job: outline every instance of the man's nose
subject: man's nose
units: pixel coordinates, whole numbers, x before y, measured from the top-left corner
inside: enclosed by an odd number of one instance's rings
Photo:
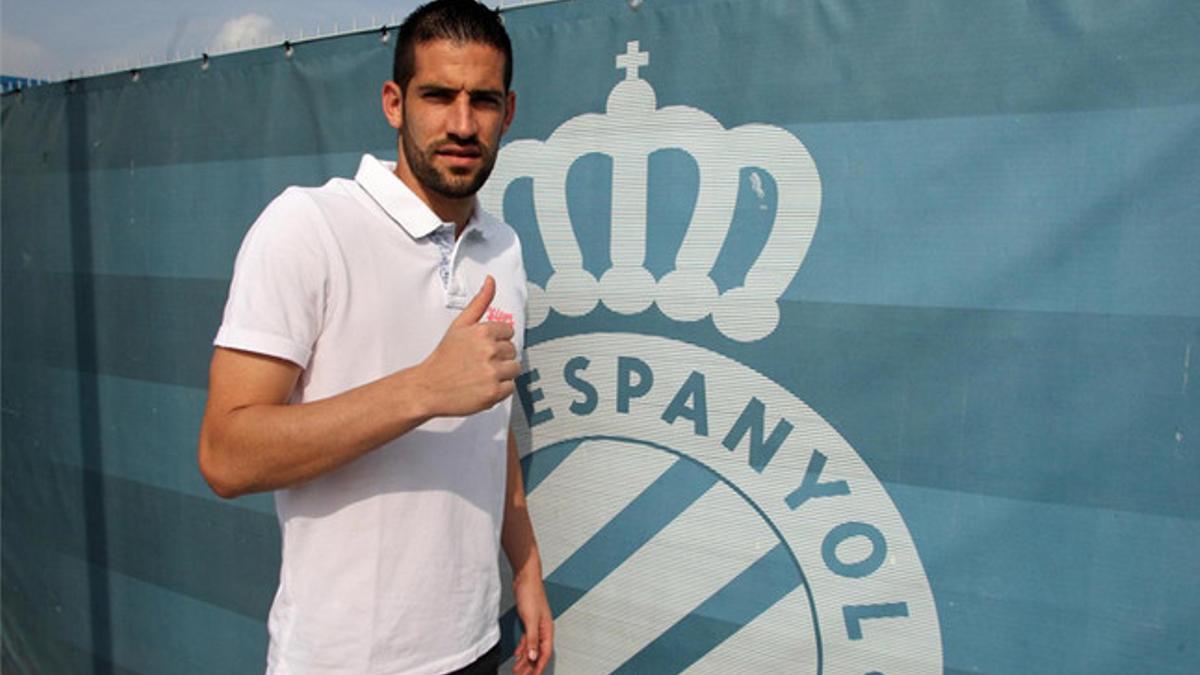
[[[470,138],[475,136],[477,132],[477,126],[472,109],[470,99],[465,91],[455,98],[448,112],[447,127],[447,134],[462,138]]]

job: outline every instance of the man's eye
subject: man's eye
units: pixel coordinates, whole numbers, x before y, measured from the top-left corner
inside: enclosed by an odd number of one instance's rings
[[[432,92],[426,92],[423,97],[427,100],[434,102],[446,102],[451,101],[453,97],[450,93],[446,92],[430,91]]]

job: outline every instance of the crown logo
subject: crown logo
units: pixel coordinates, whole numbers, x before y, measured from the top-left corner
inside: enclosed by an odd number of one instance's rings
[[[551,309],[570,317],[584,316],[600,303],[620,314],[637,314],[656,304],[668,318],[687,323],[711,316],[717,329],[731,339],[747,343],[768,336],[780,322],[778,300],[802,264],[816,228],[821,202],[820,178],[809,152],[795,136],[778,126],[751,123],[728,129],[705,111],[680,105],[658,108],[655,91],[638,71],[649,66],[649,55],[633,40],[615,60],[626,76],[609,93],[605,114],[587,113],[565,121],[546,141],[519,140],[502,147],[493,176],[479,194],[483,207],[502,216],[505,190],[515,179],[532,178],[536,219],[553,272],[544,288],[529,284],[527,326],[541,325]],[[689,226],[675,257],[674,269],[657,280],[644,265],[646,254],[649,156],[663,149],[680,149],[693,157],[699,168],[699,190]],[[611,157],[613,182],[610,246],[611,267],[597,279],[584,269],[582,254],[568,214],[566,182],[570,165],[585,155],[599,153]],[[762,196],[761,170],[769,174],[777,186],[776,215],[765,245],[740,286],[720,291],[710,275],[733,222],[743,170],[749,168],[751,188]]]

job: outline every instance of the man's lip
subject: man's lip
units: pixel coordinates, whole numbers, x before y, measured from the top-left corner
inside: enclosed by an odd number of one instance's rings
[[[479,158],[482,154],[478,148],[453,147],[442,147],[437,150],[435,154],[456,158]]]
[[[440,148],[436,153],[443,165],[453,169],[472,170],[481,165],[483,156],[479,150],[463,148]]]

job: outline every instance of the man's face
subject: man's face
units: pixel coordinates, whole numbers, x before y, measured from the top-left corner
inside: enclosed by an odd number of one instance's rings
[[[501,51],[482,43],[435,40],[415,45],[415,73],[403,92],[397,121],[400,133],[400,163],[397,174],[413,188],[441,198],[457,200],[473,196],[485,182],[493,167],[500,139],[512,119],[514,96],[503,88],[505,57]]]

